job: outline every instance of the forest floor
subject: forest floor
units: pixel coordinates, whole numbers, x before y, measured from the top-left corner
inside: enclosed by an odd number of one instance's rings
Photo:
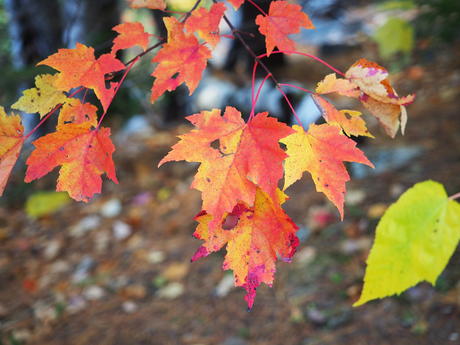
[[[460,250],[455,254],[434,288],[423,282],[400,296],[372,302],[358,308],[351,308],[361,290],[366,258],[373,240],[375,227],[385,208],[414,183],[428,179],[444,183],[449,194],[460,191],[460,120],[457,102],[460,95],[460,50],[451,49],[448,54],[438,54],[427,64],[416,64],[395,76],[398,93],[417,92],[416,102],[409,107],[409,121],[406,134],[391,141],[375,124],[370,127],[376,138],[360,146],[379,167],[376,172],[360,171],[360,177],[347,184],[348,194],[344,221],[339,223],[337,211],[314,188],[307,175],[288,191],[292,199],[286,203],[286,211],[299,226],[300,245],[292,263],[279,263],[273,288],[260,286],[253,310],[247,313],[243,289],[232,287],[231,275],[221,270],[223,253],[213,254],[192,264],[189,260],[201,242],[191,237],[195,224],[193,217],[200,209],[200,194],[189,187],[197,165],[171,162],[157,170],[157,163],[177,140],[176,135],[187,130],[185,126],[169,131],[156,131],[153,135],[119,139],[115,156],[120,185],[104,182],[104,193],[87,204],[72,202],[54,214],[36,219],[29,218],[21,207],[0,207],[0,345],[145,345],[149,344],[230,345],[387,345],[437,345],[460,344]],[[16,175],[6,193],[11,193],[22,184]],[[48,182],[36,185],[37,190],[49,187]]]

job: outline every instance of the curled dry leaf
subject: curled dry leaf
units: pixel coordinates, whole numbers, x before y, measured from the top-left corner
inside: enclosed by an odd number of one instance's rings
[[[405,106],[413,102],[415,98],[414,94],[403,97],[399,97],[394,89],[389,82],[387,70],[375,63],[364,59],[360,59],[349,68],[345,74],[346,78],[353,83],[358,86],[361,92],[360,99],[363,104],[379,121],[389,136],[394,137],[400,127],[403,135],[407,121],[407,114]]]

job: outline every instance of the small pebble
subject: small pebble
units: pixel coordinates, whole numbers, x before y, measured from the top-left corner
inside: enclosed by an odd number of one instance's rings
[[[47,260],[51,260],[55,258],[58,254],[62,246],[60,241],[56,240],[52,240],[47,243],[45,248],[44,251],[44,256]]]
[[[234,279],[232,274],[225,274],[224,276],[218,284],[215,290],[215,295],[219,297],[223,297],[227,296],[230,291],[234,288]]]
[[[123,240],[130,236],[132,232],[131,226],[121,221],[115,221],[113,225],[113,231],[114,237],[118,240]]]
[[[174,299],[180,296],[184,293],[184,287],[181,283],[173,282],[158,290],[157,295],[159,298],[170,299]]]
[[[94,301],[95,300],[99,300],[105,296],[105,291],[101,287],[94,285],[86,288],[83,292],[83,294],[86,299]]]
[[[76,225],[71,228],[70,233],[71,236],[77,238],[83,237],[86,233],[99,227],[101,221],[100,217],[95,215],[91,215],[84,218],[79,221]]]
[[[117,216],[121,213],[122,209],[122,205],[120,200],[113,198],[115,199],[110,199],[110,200],[103,204],[100,211],[101,215],[107,218],[113,218]]]
[[[137,304],[135,302],[131,301],[126,301],[122,303],[122,308],[125,313],[131,314],[136,312],[139,308]]]
[[[163,251],[153,250],[148,253],[147,258],[148,262],[152,264],[157,264],[162,263],[165,259],[166,257]]]
[[[460,334],[456,332],[452,333],[449,336],[449,341],[453,341],[451,342],[458,341],[460,338]]]

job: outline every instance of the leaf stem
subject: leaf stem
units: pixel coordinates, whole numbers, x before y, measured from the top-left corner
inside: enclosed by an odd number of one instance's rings
[[[167,42],[167,38],[163,38],[160,40],[152,46],[148,48],[143,52],[137,55],[126,63],[126,65],[130,65],[135,59],[140,58]],[[202,0],[197,0],[194,5],[189,11],[185,13],[181,21],[184,22],[190,17],[192,12],[200,5],[201,1]]]
[[[249,119],[250,120],[254,117],[255,109],[255,107],[257,103],[262,89],[266,81],[271,75],[269,74],[267,74],[261,83],[261,84],[258,89],[257,94],[255,98],[252,102],[252,106]]]
[[[460,192],[457,193],[449,197],[450,200],[454,200],[460,198]]]
[[[110,100],[110,102],[106,109],[102,115],[97,125],[97,129],[99,129],[102,122],[107,113],[108,110],[113,101],[113,100],[121,87],[126,77],[131,70],[135,63],[139,61],[140,57],[141,56],[138,56],[131,62],[125,70],[125,71],[112,96]]]
[[[311,58],[319,62],[341,76],[345,77],[345,74],[325,61],[315,55],[296,51],[285,51],[275,50],[277,51],[272,51],[271,54],[280,54],[278,53],[286,54],[290,54],[299,55]],[[268,57],[267,53],[258,56],[259,58]]]
[[[307,93],[314,94],[316,93],[310,90],[293,84],[287,83],[281,83],[278,85],[283,86],[285,86],[294,88],[298,89]]]
[[[265,16],[268,16],[268,14],[257,4],[252,0],[248,0],[248,2],[254,6],[259,12]]]

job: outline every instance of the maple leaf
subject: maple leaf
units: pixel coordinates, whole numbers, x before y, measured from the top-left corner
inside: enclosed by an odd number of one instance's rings
[[[313,94],[312,98],[322,113],[322,114],[326,121],[330,124],[335,124],[339,125],[348,136],[352,135],[355,136],[363,136],[374,137],[368,130],[365,122],[361,117],[361,112],[357,111],[349,110],[338,110],[330,103],[323,98],[317,95]]]
[[[236,10],[237,9],[243,4],[245,0],[228,0],[233,6]]]
[[[219,31],[219,24],[223,16],[226,9],[225,5],[222,3],[216,3],[211,7],[209,11],[204,8],[200,8],[192,12],[191,16],[187,20],[185,23],[185,28],[189,33],[197,32],[199,36],[203,39],[213,47],[214,47],[218,44],[220,40]]]
[[[118,83],[111,83],[111,86],[108,90],[105,85],[105,75],[109,73],[116,72],[125,69],[125,65],[112,54],[103,54],[96,60],[93,48],[77,43],[75,49],[59,49],[58,52],[38,63],[38,65],[47,65],[61,72],[57,76],[54,86],[59,89],[66,91],[76,87],[82,86],[93,90],[106,111],[114,95],[115,89]]]
[[[267,57],[269,56],[275,47],[276,45],[280,51],[295,51],[295,42],[288,38],[288,35],[299,33],[301,27],[308,29],[313,29],[314,26],[306,13],[302,12],[301,6],[296,4],[291,4],[286,1],[275,1],[270,4],[268,16],[260,15],[256,16],[256,24],[259,25],[259,30],[266,38]]]
[[[316,92],[320,94],[326,94],[335,92],[341,95],[356,98],[358,98],[360,93],[358,86],[353,83],[347,79],[337,78],[335,73],[333,73],[328,75],[321,81],[317,84]]]
[[[174,91],[180,84],[185,83],[188,87],[191,95],[198,85],[208,60],[211,56],[210,50],[205,46],[200,44],[194,35],[184,33],[183,24],[173,17],[169,17],[163,19],[168,32],[168,43],[164,44],[161,50],[155,56],[151,61],[159,64],[151,75],[156,78],[153,85],[151,99],[152,103],[166,91]]]
[[[112,54],[114,54],[121,49],[125,49],[133,47],[137,45],[138,46],[142,47],[144,51],[148,48],[150,34],[146,33],[144,27],[141,23],[137,22],[127,22],[115,26],[112,29],[120,34],[113,40]]]
[[[57,89],[54,85],[55,82],[59,76],[59,74],[52,75],[48,74],[35,76],[35,83],[36,87],[23,91],[23,95],[17,102],[12,105],[12,108],[28,113],[39,113],[41,118],[51,111],[56,105],[66,102],[68,98],[62,91]]]
[[[199,224],[193,236],[206,241],[198,250],[192,259],[193,261],[220,249],[225,245],[227,252],[223,266],[225,270],[229,269],[233,270],[235,285],[244,287],[247,292],[245,298],[248,308],[252,308],[256,294],[256,288],[262,283],[272,286],[276,269],[275,264],[278,258],[284,261],[290,261],[295,252],[299,242],[296,236],[297,227],[280,206],[287,197],[278,189],[278,196],[274,200],[259,188],[257,189],[253,208],[239,203],[227,217],[234,217],[236,220],[231,228],[226,229],[221,226],[214,229],[208,225],[213,217],[204,212],[195,217]]]
[[[69,98],[67,102],[61,108],[58,120],[58,127],[70,123],[80,124],[86,122],[90,124],[95,127],[97,124],[97,107],[89,103],[82,103],[79,99],[75,98]]]
[[[95,193],[100,193],[102,184],[101,174],[105,173],[113,181],[117,183],[112,155],[115,149],[110,139],[110,128],[91,129],[91,123],[86,122],[81,124],[66,124],[59,127],[57,132],[51,133],[34,141],[35,149],[26,161],[27,167],[25,182],[29,182],[42,177],[58,166],[62,166],[60,170],[56,191],[67,191],[74,200],[87,202]]]
[[[3,107],[0,107],[0,196],[2,196],[8,179],[15,164],[19,156],[24,140],[23,133],[24,129],[22,125],[20,116],[13,114],[8,117]]]
[[[189,133],[179,136],[180,140],[164,158],[160,161],[159,166],[167,162],[183,160],[201,163],[191,187],[202,192],[203,209],[214,217],[211,226],[215,226],[226,212],[230,212],[239,201],[253,206],[257,185],[271,197],[276,197],[278,181],[283,177],[282,163],[286,155],[279,145],[279,140],[294,132],[291,128],[273,118],[268,117],[268,113],[260,113],[254,116],[248,123],[244,122],[239,111],[232,107],[227,107],[222,117],[219,110],[205,111],[186,118],[197,127]],[[212,143],[219,141],[219,148],[213,148]]]
[[[351,66],[345,74],[346,78],[353,83],[358,86],[362,93],[360,99],[364,106],[378,119],[388,135],[394,138],[400,126],[403,135],[407,121],[407,114],[405,106],[413,102],[415,98],[414,94],[403,97],[399,97],[394,89],[389,83],[387,70],[375,63],[364,59],[360,59]]]
[[[350,180],[348,173],[343,163],[344,161],[361,163],[373,167],[373,165],[365,156],[362,151],[357,148],[355,142],[341,133],[340,127],[328,124],[316,125],[312,124],[306,133],[302,127],[296,125],[292,126],[296,133],[289,136],[280,141],[286,145],[288,157],[285,161],[285,179],[284,190],[301,178],[304,172],[308,171],[311,175],[318,192],[323,192],[326,196],[338,209],[343,220],[343,213],[344,195],[346,191],[345,183]]]
[[[128,0],[130,7],[135,8],[146,8],[153,9],[164,10],[166,9],[166,5],[164,1],[165,0]]]

